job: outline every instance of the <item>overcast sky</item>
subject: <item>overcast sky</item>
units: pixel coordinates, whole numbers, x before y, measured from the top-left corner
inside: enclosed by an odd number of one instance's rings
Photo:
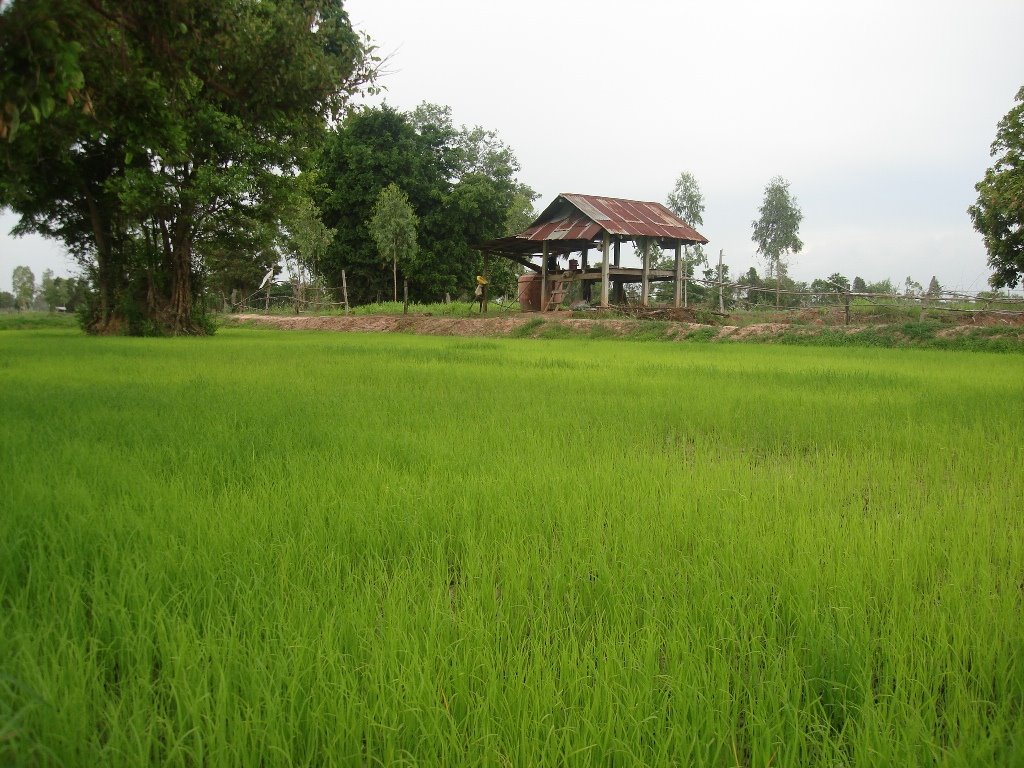
[[[522,180],[539,192],[538,209],[562,191],[663,201],[681,170],[693,172],[706,195],[703,232],[715,257],[721,248],[734,275],[759,262],[749,235],[767,181],[776,174],[788,179],[804,215],[800,234],[806,246],[793,260],[791,275],[806,280],[836,272],[873,280],[889,277],[901,284],[908,274],[925,284],[934,273],[945,287],[982,290],[988,277],[983,244],[965,212],[986,167],[997,121],[1012,107],[1014,94],[1024,83],[1024,3],[1019,0],[808,2],[546,0],[489,3],[478,0],[347,0],[349,15],[391,58],[384,100],[407,110],[424,101],[450,105],[457,122],[494,129],[520,158]],[[6,237],[15,219],[8,213],[0,218],[0,289],[9,290],[12,266],[27,262],[39,276],[47,266],[59,274],[72,269],[57,247],[36,239]]]

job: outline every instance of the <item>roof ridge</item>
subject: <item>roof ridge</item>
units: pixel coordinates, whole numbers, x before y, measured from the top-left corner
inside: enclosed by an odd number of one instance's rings
[[[596,198],[621,201],[622,202],[649,204],[656,204],[669,210],[665,204],[657,201],[616,197],[607,195],[596,195],[580,193],[559,193],[559,196],[564,197],[570,196],[588,198]]]

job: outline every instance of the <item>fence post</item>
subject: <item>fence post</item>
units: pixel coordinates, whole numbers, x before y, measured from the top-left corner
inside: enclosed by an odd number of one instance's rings
[[[341,276],[342,276],[343,299],[344,303],[344,312],[346,316],[349,314],[349,305],[347,289],[346,275],[345,270],[342,270]]]
[[[845,324],[848,325],[850,324],[850,293],[848,290],[844,292],[845,316]]]
[[[718,268],[719,298],[719,303],[720,313],[724,315],[724,306],[723,289],[724,285],[723,272],[723,250],[720,249]]]
[[[403,298],[404,302],[403,309],[403,314],[408,314],[409,297],[408,296],[408,280],[404,278],[403,285]]]

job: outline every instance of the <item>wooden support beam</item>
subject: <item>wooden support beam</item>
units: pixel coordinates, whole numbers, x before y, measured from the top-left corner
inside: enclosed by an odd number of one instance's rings
[[[682,250],[682,246],[681,242],[676,240],[674,250],[674,291],[673,306],[677,308],[681,307],[682,301],[682,260],[681,256]]]
[[[542,254],[541,274],[540,309],[542,313],[546,311],[548,296],[548,243],[545,239],[543,243]]]
[[[603,253],[601,280],[600,305],[603,309],[609,307],[609,256],[610,238],[608,233],[604,231],[602,241],[602,255]]]
[[[639,239],[639,244],[642,254],[641,304],[644,308],[649,306],[650,283],[649,277],[650,267],[649,247],[650,243],[649,238],[644,237]]]
[[[592,299],[592,282],[584,282],[582,288],[582,299],[589,304]],[[588,256],[588,249],[584,248],[581,255],[582,267],[583,272],[589,269]]]
[[[615,268],[620,266],[621,247],[621,240],[617,235],[614,242],[614,264]]]

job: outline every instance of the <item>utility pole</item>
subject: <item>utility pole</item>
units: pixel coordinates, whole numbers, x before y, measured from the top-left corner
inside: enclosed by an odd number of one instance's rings
[[[720,313],[724,314],[724,304],[723,291],[724,287],[723,274],[723,250],[720,249],[718,268],[719,298]]]

